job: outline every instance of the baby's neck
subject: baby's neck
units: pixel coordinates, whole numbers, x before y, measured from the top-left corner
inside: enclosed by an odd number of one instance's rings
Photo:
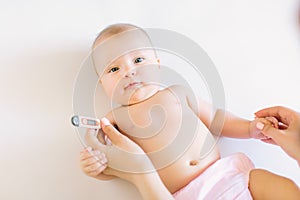
[[[151,87],[153,86],[153,88],[152,90],[143,96],[143,98],[139,98],[138,100],[134,100],[134,99],[131,101],[130,102],[128,105],[121,105],[124,106],[130,106],[138,104],[143,103],[148,100],[150,99],[162,90],[164,89],[163,87],[155,85],[152,85],[152,86],[148,86]]]

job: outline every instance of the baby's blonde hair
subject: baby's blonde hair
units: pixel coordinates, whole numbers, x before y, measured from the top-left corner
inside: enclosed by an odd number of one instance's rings
[[[110,25],[104,29],[98,34],[93,43],[92,48],[93,49],[100,43],[109,38],[120,33],[134,29],[138,29],[144,32],[141,28],[137,26],[132,24],[122,23],[116,23],[118,24],[114,24]],[[148,36],[146,33],[145,34]]]

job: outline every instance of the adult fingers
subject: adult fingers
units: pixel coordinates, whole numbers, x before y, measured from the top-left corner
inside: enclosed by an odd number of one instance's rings
[[[93,171],[88,172],[87,174],[90,176],[95,177],[102,173],[105,169],[107,167],[106,163],[105,165],[102,165]]]
[[[256,139],[262,139],[260,140],[264,139],[268,139],[269,137],[261,133],[260,133],[256,135],[255,138]]]
[[[85,139],[88,145],[92,147],[94,149],[100,150],[100,151],[105,153],[105,145],[104,145],[98,140],[97,135],[98,134],[96,134],[98,130],[92,129],[88,129],[86,134],[85,135]]]
[[[83,168],[83,172],[84,171],[88,174],[93,173],[91,172],[98,171],[100,167],[101,170],[104,166],[104,169],[107,165],[105,164],[95,163],[88,166],[86,166]]]
[[[108,167],[103,171],[103,174],[110,176],[118,177],[122,178],[126,172],[119,171],[115,169]]]
[[[262,118],[263,117],[270,117],[274,116],[275,117],[279,117],[278,112],[280,108],[277,106],[273,107],[271,107],[262,109],[256,112],[255,111],[255,116],[258,117]]]
[[[108,161],[104,153],[98,152],[100,151],[95,151],[94,153],[93,151],[93,156],[89,157],[85,159],[82,159],[81,162],[82,166],[88,166],[97,162],[99,162],[101,164],[106,164]]]
[[[277,118],[278,120],[279,121],[287,125],[289,125],[293,119],[294,115],[295,112],[292,110],[285,107],[279,106],[274,106],[276,107],[271,107],[260,110],[255,113],[256,116],[259,117],[272,117],[272,116]]]
[[[281,141],[281,138],[283,134],[282,130],[277,129],[273,127],[273,126],[269,124],[265,124],[261,122],[257,122],[256,126],[262,133],[270,138],[272,138],[277,144],[281,143],[278,141]]]
[[[268,138],[266,139],[261,139],[261,141],[262,141],[269,144],[278,145],[272,138]]]
[[[91,158],[86,159],[82,161],[81,162],[83,167],[89,166],[98,162],[99,162],[99,159],[95,157],[91,157]]]
[[[89,158],[93,156],[92,153],[92,148],[90,147],[86,147],[85,149],[80,152],[80,159],[81,161]]]
[[[89,159],[92,158],[96,158],[98,154],[99,153],[95,153],[91,151],[84,151],[80,153],[80,161],[84,161]],[[89,148],[91,148],[90,146]]]

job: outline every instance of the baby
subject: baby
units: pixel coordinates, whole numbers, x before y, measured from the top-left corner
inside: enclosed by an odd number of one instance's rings
[[[250,121],[236,117],[226,111],[218,110],[214,113],[212,106],[205,102],[194,97],[192,92],[183,86],[175,85],[163,87],[159,80],[160,62],[153,48],[138,48],[123,55],[124,50],[136,47],[151,46],[151,42],[147,34],[141,28],[128,24],[116,24],[108,27],[99,34],[94,43],[92,55],[95,69],[103,89],[111,101],[122,105],[109,112],[105,117],[116,126],[121,133],[127,136],[140,146],[149,156],[157,170],[162,181],[176,199],[214,199],[218,198],[225,199],[251,199],[260,193],[263,189],[258,189],[259,181],[270,176],[270,173],[261,171],[255,172],[252,162],[243,154],[239,153],[220,159],[219,151],[212,134],[219,134],[212,129],[213,124],[225,122],[221,130],[221,135],[238,138],[254,138],[270,140],[262,135],[255,126],[258,121],[273,123],[277,128],[277,122],[275,118],[263,119],[257,119]],[[90,176],[103,180],[112,178],[102,173],[109,163],[104,155],[96,151],[86,150],[81,154],[81,160],[83,171]],[[280,179],[273,179],[278,185],[286,183]],[[105,143],[102,136],[98,134],[99,140]],[[263,191],[272,195],[273,191]],[[249,185],[257,185],[253,189]]]

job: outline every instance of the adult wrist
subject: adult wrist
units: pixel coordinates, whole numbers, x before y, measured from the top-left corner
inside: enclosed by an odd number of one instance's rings
[[[151,172],[139,173],[133,175],[132,179],[132,183],[136,186],[138,187],[139,186],[142,184],[144,184],[148,182],[150,182],[156,179],[160,179],[160,178],[157,172],[155,171]]]
[[[167,200],[172,200],[174,199],[172,195],[165,186],[161,179],[156,171],[155,171],[143,174],[138,174],[140,175],[135,178],[134,184],[139,191],[144,200],[162,199]]]

